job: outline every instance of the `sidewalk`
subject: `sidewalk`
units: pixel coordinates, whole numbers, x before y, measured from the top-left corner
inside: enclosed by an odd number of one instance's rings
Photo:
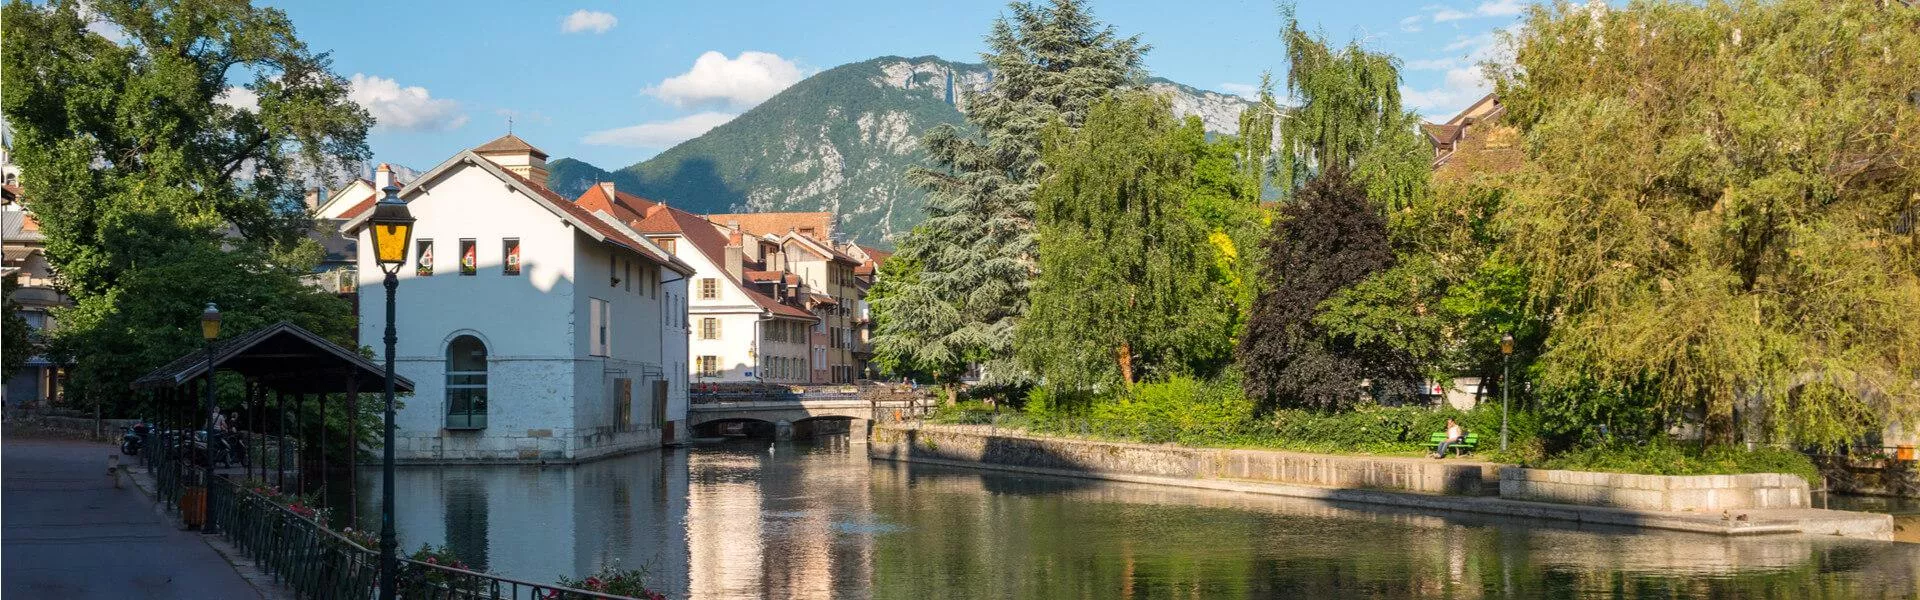
[[[151,500],[127,481],[117,490],[106,472],[107,456],[119,451],[110,445],[76,441],[26,438],[9,434],[0,448],[0,471],[4,471],[4,483],[0,487],[0,521],[5,527],[0,543],[0,595],[11,598],[115,599],[134,598],[189,598],[256,599],[263,596],[195,532],[185,531],[155,510]],[[134,457],[121,456],[124,463],[131,464]]]

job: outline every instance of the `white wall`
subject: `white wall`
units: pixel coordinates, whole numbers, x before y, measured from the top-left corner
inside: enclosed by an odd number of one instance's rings
[[[396,417],[397,453],[411,460],[532,459],[576,459],[660,443],[659,424],[651,424],[651,381],[672,381],[662,346],[669,334],[663,323],[667,289],[648,290],[642,271],[664,271],[659,265],[585,236],[556,214],[478,166],[456,165],[406,198],[417,221],[414,240],[434,240],[434,273],[426,277],[416,276],[417,252],[409,248],[409,264],[401,269],[397,303],[397,370],[416,383],[416,391]],[[446,430],[445,351],[454,336],[474,334],[488,346],[488,427],[481,431]],[[385,323],[381,274],[369,251],[360,255],[360,338],[379,354]],[[612,356],[590,356],[589,297],[610,301]],[[608,391],[614,377],[633,379],[633,426],[619,428]],[[514,276],[502,274],[504,237],[521,240],[522,274]],[[459,239],[474,238],[478,269],[474,276],[459,275]],[[609,286],[608,255],[630,264],[619,286]],[[684,418],[684,385],[677,414],[669,393],[669,419]],[[372,249],[369,231],[359,231],[361,248]],[[673,356],[685,356],[684,344]]]

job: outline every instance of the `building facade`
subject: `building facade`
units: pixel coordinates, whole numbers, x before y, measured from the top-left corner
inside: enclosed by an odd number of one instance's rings
[[[417,220],[407,263],[401,270],[396,309],[398,370],[418,385],[396,418],[396,454],[409,461],[574,461],[660,445],[683,435],[687,386],[676,376],[684,350],[684,306],[674,306],[694,270],[606,213],[584,210],[546,188],[546,154],[510,134],[455,156],[406,185],[400,194]],[[381,271],[368,251],[357,255],[358,288],[368,293],[359,305],[359,335],[364,344],[381,339],[385,323]],[[372,247],[365,221],[374,200],[371,196],[336,214],[361,248]],[[372,183],[384,188],[392,174],[382,170]]]
[[[54,309],[70,305],[71,301],[56,285],[53,269],[45,252],[45,238],[31,212],[26,209],[18,166],[11,162],[10,137],[0,143],[0,212],[0,250],[5,256],[0,265],[0,277],[18,286],[5,299],[19,304],[20,314],[30,329],[28,339],[37,349],[44,339],[44,332],[55,326]],[[0,391],[0,403],[16,407],[29,404],[47,405],[62,395],[64,377],[60,367],[36,351],[19,370],[6,374],[4,386]],[[0,134],[9,134],[0,126]]]

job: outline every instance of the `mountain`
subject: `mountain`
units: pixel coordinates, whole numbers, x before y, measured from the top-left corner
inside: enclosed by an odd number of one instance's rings
[[[801,81],[736,118],[641,163],[610,172],[569,157],[550,162],[549,187],[571,198],[598,181],[614,181],[617,187],[697,213],[795,211],[827,211],[838,216],[837,231],[853,240],[887,246],[921,220],[927,193],[909,185],[903,177],[909,166],[926,163],[917,143],[926,131],[945,123],[964,127],[965,91],[986,89],[993,77],[985,65],[947,61],[933,56],[910,58],[888,56],[828,69]],[[1235,134],[1240,113],[1249,101],[1156,78],[1148,81],[1149,88],[1170,95],[1177,115],[1199,115],[1210,133]]]

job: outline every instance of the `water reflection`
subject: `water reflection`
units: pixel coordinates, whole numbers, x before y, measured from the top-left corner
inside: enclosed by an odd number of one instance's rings
[[[1376,598],[1599,597],[1911,598],[1920,591],[1920,546],[1809,537],[1727,538],[1400,510],[1303,500],[868,461],[863,446],[841,437],[814,443],[748,443],[633,455],[574,467],[410,467],[399,471],[397,524],[405,547],[444,542],[504,575],[537,580],[588,573],[604,563],[647,568],[656,587],[676,598],[1211,598],[1372,597]],[[362,474],[366,497],[378,498],[377,479]]]

